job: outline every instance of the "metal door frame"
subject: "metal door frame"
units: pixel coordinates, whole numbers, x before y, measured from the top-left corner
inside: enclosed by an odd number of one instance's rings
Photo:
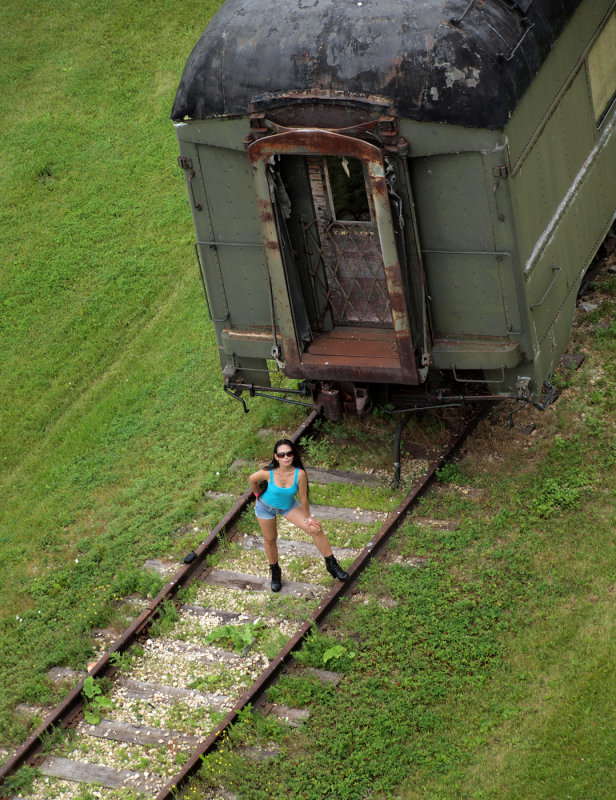
[[[308,128],[266,136],[249,145],[247,149],[255,183],[258,213],[263,229],[266,258],[285,361],[294,373],[302,377],[312,377],[302,373],[302,361],[295,335],[292,312],[267,176],[267,164],[274,155],[346,156],[360,159],[364,164],[371,184],[365,188],[371,193],[383,258],[384,270],[391,306],[393,324],[400,366],[399,383],[418,384],[420,380],[415,359],[411,330],[393,224],[387,183],[381,150],[374,145],[359,139],[325,130]],[[364,379],[370,381],[369,373]]]

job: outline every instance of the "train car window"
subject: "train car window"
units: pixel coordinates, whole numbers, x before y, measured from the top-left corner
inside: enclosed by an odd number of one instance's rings
[[[361,161],[355,158],[328,156],[326,160],[326,166],[331,205],[335,221],[371,221],[372,216],[367,192],[363,165]]]
[[[616,13],[613,13],[603,30],[593,45],[588,57],[588,72],[595,118],[597,122],[601,121],[616,95]]]

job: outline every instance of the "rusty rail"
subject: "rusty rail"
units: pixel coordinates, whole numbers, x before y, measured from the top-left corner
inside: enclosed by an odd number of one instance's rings
[[[237,720],[239,713],[257,700],[276,679],[315,624],[320,623],[332,609],[403,521],[410,510],[432,481],[438,469],[456,450],[493,404],[488,404],[480,409],[475,408],[430,464],[425,472],[397,508],[389,515],[380,529],[348,569],[351,580],[345,583],[337,582],[318,607],[246,692],[211,734],[201,743],[181,769],[161,790],[154,800],[175,800],[178,790],[201,765],[203,756],[214,750],[224,731]],[[170,599],[204,566],[206,557],[214,548],[221,533],[226,533],[252,500],[252,492],[246,491],[195,551],[196,558],[190,563],[182,566],[149,605],[101,658],[89,672],[92,677],[112,677],[116,670],[111,660],[113,654],[125,651],[145,630],[158,614],[163,602]],[[0,781],[26,763],[36,761],[41,756],[41,737],[53,727],[70,725],[79,715],[83,706],[83,679],[0,768]],[[315,409],[290,437],[295,443],[308,432],[318,417],[320,412]]]
[[[193,575],[203,568],[207,555],[215,548],[220,534],[227,532],[253,499],[252,491],[247,490],[236,502],[230,510],[195,551],[196,558],[190,563],[182,566],[145,609],[113,644],[89,672],[90,676],[97,678],[112,677],[116,670],[111,660],[112,655],[126,651],[151,623],[159,612],[163,602],[174,597]],[[41,737],[53,727],[68,727],[82,710],[83,704],[82,692],[83,682],[82,679],[28,738],[0,767],[0,784],[7,776],[38,756],[41,751]],[[320,410],[314,409],[289,438],[294,442],[298,442],[310,429],[320,414]]]
[[[214,731],[202,742],[180,771],[160,791],[154,800],[174,800],[180,787],[201,766],[203,757],[213,750],[225,730],[235,722],[243,709],[255,703],[267,688],[276,680],[283,668],[290,660],[294,651],[298,649],[314,625],[322,621],[351,586],[353,582],[366,567],[391,535],[395,532],[410,510],[433,480],[437,471],[450,456],[454,454],[460,445],[494,404],[490,404],[478,409],[474,409],[440,452],[432,461],[425,472],[397,508],[389,515],[380,529],[348,569],[350,580],[344,583],[338,581],[319,606],[235,705]]]

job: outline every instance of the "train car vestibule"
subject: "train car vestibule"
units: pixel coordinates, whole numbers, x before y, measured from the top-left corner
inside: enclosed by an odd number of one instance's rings
[[[346,370],[351,380],[356,370],[370,370],[374,381],[418,381],[408,310],[392,214],[390,192],[380,149],[364,141],[327,132],[311,130],[268,136],[247,148],[254,168],[257,196],[262,213],[270,282],[284,341],[285,307],[292,332],[285,343],[286,375],[308,379],[316,369],[322,377],[324,367]]]

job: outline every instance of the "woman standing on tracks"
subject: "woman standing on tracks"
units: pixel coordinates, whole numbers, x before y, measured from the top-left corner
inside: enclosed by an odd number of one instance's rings
[[[341,567],[332,553],[332,549],[319,521],[310,515],[307,476],[300,457],[293,442],[288,439],[281,439],[275,444],[272,462],[265,468],[250,475],[250,484],[256,498],[255,511],[263,535],[266,555],[269,562],[271,573],[271,590],[276,593],[282,588],[281,569],[278,563],[277,532],[277,515],[283,516],[302,530],[311,535],[317,548],[324,558],[327,571],[335,578],[345,582],[349,576]],[[263,490],[264,483],[268,487]]]

